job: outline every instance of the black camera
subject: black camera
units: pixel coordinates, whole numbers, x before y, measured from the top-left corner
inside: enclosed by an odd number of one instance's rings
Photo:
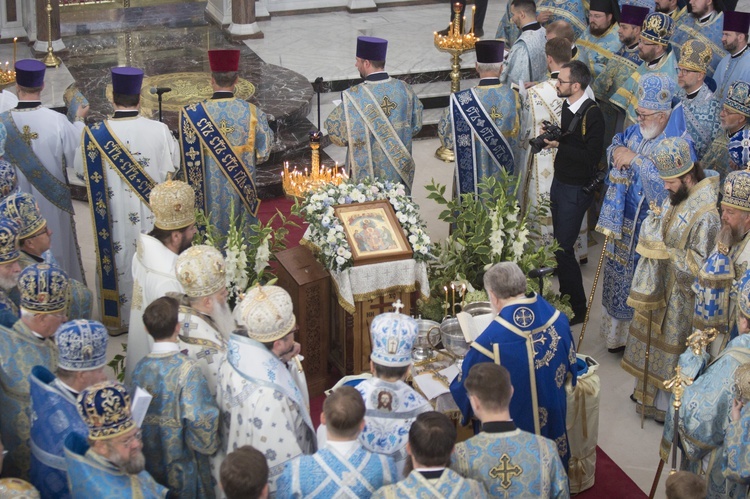
[[[546,120],[543,120],[542,125],[543,133],[537,137],[529,141],[532,154],[536,154],[538,153],[547,146],[545,139],[549,141],[559,141],[563,134],[562,128]]]
[[[597,170],[592,178],[589,183],[582,187],[582,191],[588,196],[592,195],[599,187],[603,183],[605,179],[607,174],[606,170]]]

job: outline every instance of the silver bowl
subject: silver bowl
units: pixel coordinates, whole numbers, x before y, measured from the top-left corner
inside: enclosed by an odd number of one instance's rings
[[[440,335],[434,335],[439,337],[448,353],[455,359],[457,366],[461,372],[463,359],[468,352],[470,347],[470,343],[466,341],[457,318],[450,318],[443,321],[438,328]],[[428,340],[434,349],[436,344],[433,341],[433,337],[428,332]]]
[[[475,316],[487,314],[492,312],[491,304],[488,302],[473,302],[466,305],[463,309],[463,311],[472,315]]]

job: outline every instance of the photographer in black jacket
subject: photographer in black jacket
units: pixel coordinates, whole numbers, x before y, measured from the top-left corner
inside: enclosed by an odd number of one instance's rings
[[[592,202],[597,182],[601,177],[596,176],[598,163],[602,155],[605,125],[602,113],[596,103],[585,95],[585,91],[591,80],[591,75],[587,66],[579,61],[571,61],[563,66],[559,73],[556,87],[558,96],[566,99],[563,103],[561,123],[562,137],[557,141],[545,140],[549,148],[559,148],[554,163],[554,174],[550,194],[553,233],[560,246],[556,254],[560,293],[569,295],[574,315],[570,320],[571,325],[582,323],[586,312],[587,302],[580,269],[573,249],[584,216]]]

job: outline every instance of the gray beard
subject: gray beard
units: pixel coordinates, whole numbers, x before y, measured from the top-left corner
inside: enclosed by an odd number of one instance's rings
[[[662,132],[658,131],[658,127],[654,126],[645,129],[642,125],[639,125],[640,132],[645,140],[651,140],[658,136]]]
[[[0,288],[7,293],[14,288],[17,284],[17,275],[15,278],[11,278],[4,276],[0,276]]]
[[[230,334],[235,330],[237,326],[227,303],[225,302],[219,302],[215,297],[212,300],[213,309],[210,315],[216,326],[220,334],[226,339],[228,339]]]
[[[120,456],[114,453],[109,458],[109,460],[123,471],[130,475],[135,475],[141,472],[145,469],[145,455],[140,451],[136,456],[130,459],[121,459]]]

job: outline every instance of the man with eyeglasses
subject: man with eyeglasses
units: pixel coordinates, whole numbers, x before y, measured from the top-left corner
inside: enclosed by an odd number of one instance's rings
[[[717,171],[723,180],[727,173],[726,154],[715,154],[710,147],[716,134],[720,132],[719,113],[722,104],[714,98],[714,94],[705,82],[706,74],[710,66],[712,54],[711,48],[701,41],[696,39],[685,41],[678,64],[678,83],[681,88],[678,92],[677,96],[682,104],[687,130],[695,144],[696,152],[701,163],[702,168]]]
[[[670,39],[674,30],[674,21],[667,15],[659,12],[655,12],[648,15],[643,23],[639,40],[639,50],[638,55],[643,62],[617,90],[610,99],[611,103],[625,113],[625,128],[637,123],[636,111],[638,106],[638,100],[639,82],[649,73],[663,73],[673,81],[677,80],[677,59],[670,45]]]
[[[30,194],[23,192],[17,192],[0,201],[0,212],[3,216],[13,219],[19,226],[19,232],[18,237],[20,250],[19,263],[22,269],[36,263],[44,263],[57,264],[50,249],[53,233],[46,220],[40,212],[36,199]],[[69,279],[71,297],[65,313],[72,319],[91,319],[93,305],[93,294],[87,286],[78,280]],[[14,290],[11,294],[11,299],[17,299],[17,294]]]
[[[691,39],[697,39],[712,49],[712,58],[708,70],[708,76],[712,76],[719,63],[727,53],[723,47],[722,42],[723,33],[724,5],[723,0],[688,0],[690,5],[690,11],[685,13],[675,25],[675,31],[670,41],[676,56],[679,57],[684,43]]]
[[[58,367],[58,351],[51,337],[67,319],[65,311],[69,287],[67,274],[60,268],[42,262],[25,268],[18,277],[21,317],[11,328],[0,327],[0,433],[5,448],[8,452],[3,463],[3,476],[28,479],[31,451],[29,446],[30,426],[30,390],[29,377],[34,366],[43,366],[53,373]]]
[[[78,413],[88,428],[88,438],[73,432],[65,438],[65,459],[72,496],[76,498],[135,497],[146,499],[177,497],[156,481],[145,469],[145,458],[143,453],[142,432],[133,417],[131,410],[131,396],[125,386],[118,382],[107,381],[90,386],[77,397]]]
[[[607,150],[607,156],[610,167],[609,184],[596,230],[608,237],[604,250],[603,275],[601,332],[611,353],[623,352],[634,311],[627,302],[635,269],[640,255],[635,251],[643,222],[651,205],[661,206],[668,194],[652,158],[655,146],[669,136],[683,136],[692,149],[692,141],[683,127],[669,126],[675,89],[672,79],[665,74],[646,74],[640,83],[637,113],[639,124],[631,126],[621,133],[617,134]]]
[[[750,128],[750,83],[743,81],[735,81],[729,88],[718,115],[720,128],[715,135],[706,156],[711,158],[713,164],[718,166],[723,179],[729,172],[739,168],[744,168],[745,166],[730,163],[729,145],[732,140]]]
[[[604,148],[604,118],[596,103],[584,93],[591,80],[591,75],[586,65],[580,61],[572,61],[563,65],[559,72],[556,87],[558,97],[563,98],[560,126],[564,133],[558,142],[545,140],[549,148],[557,148],[554,164],[554,174],[550,191],[550,207],[554,236],[561,248],[555,253],[561,295],[569,295],[573,316],[569,318],[571,325],[582,323],[587,310],[587,302],[580,269],[574,248],[584,216],[593,202],[595,185],[589,190]]]

